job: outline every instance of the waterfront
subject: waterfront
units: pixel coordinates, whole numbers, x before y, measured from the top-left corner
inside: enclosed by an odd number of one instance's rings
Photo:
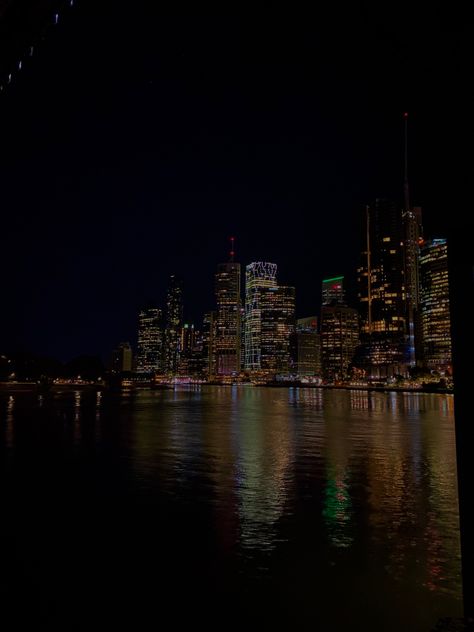
[[[454,434],[453,397],[446,395],[305,389],[197,386],[166,391],[139,391],[121,394],[86,392],[1,394],[2,522],[0,529],[4,561],[1,586],[11,619],[20,626],[42,620],[34,629],[65,630],[113,629],[125,621],[132,630],[148,629],[152,620],[159,625],[172,616],[175,627],[200,621],[213,630],[258,623],[266,627],[281,624],[293,629],[344,629],[429,631],[439,617],[461,615],[461,592]]]

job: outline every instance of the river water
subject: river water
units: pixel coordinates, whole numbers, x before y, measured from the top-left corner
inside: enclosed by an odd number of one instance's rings
[[[201,626],[214,630],[283,628],[301,630],[429,631],[440,617],[461,615],[460,557],[453,404],[453,396],[312,389],[198,386],[167,391],[138,391],[120,394],[71,391],[40,396],[32,393],[0,393],[0,475],[2,516],[0,525],[2,613],[11,621],[8,630],[109,630],[125,625],[130,630],[177,629]]]

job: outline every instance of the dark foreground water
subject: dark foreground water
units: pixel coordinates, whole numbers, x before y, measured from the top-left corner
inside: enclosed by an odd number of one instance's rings
[[[1,497],[0,540],[0,596],[5,630],[115,630],[125,625],[131,630],[217,629],[242,629],[343,630],[428,632],[440,616],[458,616],[461,612],[461,593],[453,406],[452,396],[287,389],[197,387],[172,391],[146,391],[121,395],[75,392],[41,395],[0,393]]]

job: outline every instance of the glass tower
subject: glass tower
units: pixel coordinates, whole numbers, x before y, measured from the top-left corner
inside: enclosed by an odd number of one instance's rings
[[[241,360],[241,300],[240,293],[241,271],[240,264],[233,262],[219,264],[215,278],[215,293],[217,307],[215,329],[215,351],[216,373],[220,375],[231,375],[240,372]]]
[[[290,341],[295,331],[295,287],[277,286],[278,287],[262,288],[260,292],[261,332],[261,350],[260,361],[262,370],[270,370],[276,373],[282,373],[286,374],[290,372],[291,362]]]
[[[182,284],[181,280],[174,275],[170,275],[169,281],[166,302],[165,337],[164,344],[164,368],[166,372],[173,374],[177,372],[180,352],[181,332],[183,321],[183,313]]]
[[[245,355],[244,366],[245,370],[259,370],[261,367],[261,310],[260,301],[262,289],[276,286],[277,265],[272,263],[264,262],[254,262],[246,266],[245,293]]]
[[[420,259],[421,279],[421,311],[422,333],[423,364],[430,369],[445,372],[451,372],[452,363],[451,350],[450,316],[449,297],[448,262],[447,243],[445,239],[434,239],[426,242],[422,247]]]
[[[137,361],[136,368],[138,373],[152,373],[160,371],[162,367],[162,348],[163,342],[162,319],[162,313],[161,309],[154,307],[147,307],[139,311]]]

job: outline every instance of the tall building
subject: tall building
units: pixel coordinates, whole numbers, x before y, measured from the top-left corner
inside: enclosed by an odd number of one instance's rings
[[[180,336],[180,349],[181,353],[186,353],[192,351],[194,347],[195,341],[195,333],[194,324],[190,323],[184,323],[181,329]]]
[[[246,266],[245,307],[245,357],[244,366],[245,370],[259,370],[261,367],[261,310],[260,301],[261,293],[264,288],[276,287],[277,283],[276,277],[277,271],[277,265],[272,263],[264,262],[254,262]]]
[[[448,254],[447,243],[445,239],[434,239],[428,241],[422,246],[420,260],[421,284],[421,312],[423,363],[427,368],[438,371],[451,373],[452,365],[448,270]]]
[[[319,375],[321,372],[321,355],[320,336],[317,329],[317,317],[313,316],[297,320],[296,327],[296,351],[295,358],[297,373],[299,377]]]
[[[261,333],[260,361],[261,369],[286,374],[290,372],[291,366],[290,340],[295,331],[295,288],[287,286],[261,288],[260,293]]]
[[[329,380],[340,380],[348,376],[350,366],[353,361],[355,353],[359,343],[359,316],[357,310],[343,305],[324,305],[321,309],[321,351],[322,369],[324,377]]]
[[[178,368],[180,349],[181,330],[183,321],[183,293],[181,280],[172,274],[169,279],[166,302],[165,331],[163,360],[164,368],[167,373],[176,373]]]
[[[420,251],[420,242],[422,238],[422,211],[420,207],[411,207],[410,200],[408,173],[408,113],[404,112],[405,149],[404,170],[404,204],[402,216],[403,230],[404,276],[405,276],[406,306],[409,364],[413,367],[416,363],[416,357],[419,352],[418,342],[421,336],[419,313],[420,293],[419,263]]]
[[[345,304],[344,277],[340,276],[322,280],[322,305],[341,304]]]
[[[148,373],[157,372],[162,369],[163,335],[162,324],[162,311],[156,307],[147,307],[139,311],[138,336],[136,370],[140,373]]]
[[[232,375],[240,372],[241,364],[241,295],[240,291],[241,277],[240,263],[231,262],[219,264],[215,278],[215,293],[217,308],[216,315],[214,349],[215,353],[216,373],[220,375]]]
[[[133,355],[131,346],[129,342],[124,342],[119,344],[117,348],[113,351],[112,358],[112,372],[117,373],[132,372],[132,367]]]
[[[394,202],[386,199],[377,199],[373,207],[366,210],[366,232],[367,246],[358,273],[358,292],[360,303],[362,352],[359,359],[361,364],[372,373],[374,366],[382,376],[405,371],[409,361],[409,354],[405,278],[404,229],[401,211]]]
[[[216,313],[212,311],[205,314],[204,313],[202,329],[202,347],[203,367],[203,371],[206,377],[211,378],[215,375],[216,371],[215,355],[214,351],[215,343],[215,329]]]

